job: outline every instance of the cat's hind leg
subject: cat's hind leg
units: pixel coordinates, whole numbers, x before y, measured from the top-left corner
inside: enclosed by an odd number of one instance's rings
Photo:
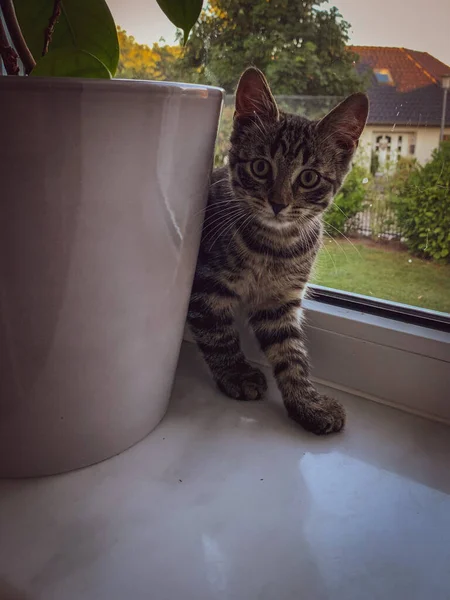
[[[234,314],[239,302],[237,294],[223,283],[212,277],[201,277],[197,275],[195,279],[190,301],[188,313],[188,323],[199,348],[220,390],[227,395],[235,399],[244,400],[259,400],[267,390],[267,383],[264,374],[247,361],[240,347],[239,335],[234,322]]]

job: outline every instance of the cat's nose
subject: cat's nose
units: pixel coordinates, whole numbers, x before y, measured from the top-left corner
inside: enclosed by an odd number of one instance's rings
[[[273,202],[269,202],[275,215],[276,215],[284,209],[286,208],[286,205],[284,204],[277,203]]]

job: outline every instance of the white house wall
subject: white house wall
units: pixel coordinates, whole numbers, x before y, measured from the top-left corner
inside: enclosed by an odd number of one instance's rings
[[[440,131],[438,127],[423,127],[419,128],[409,127],[398,127],[380,126],[367,125],[361,137],[359,155],[359,162],[368,168],[370,167],[370,160],[373,140],[376,133],[385,134],[394,133],[416,133],[416,138],[415,157],[422,165],[431,158],[432,151],[439,145],[439,133]],[[450,136],[450,128],[446,128],[444,133]]]
[[[429,160],[433,151],[439,144],[439,135],[440,131],[439,128],[419,128],[417,131],[417,139],[416,156],[419,162],[423,164]],[[443,131],[447,136],[450,132],[450,127]]]

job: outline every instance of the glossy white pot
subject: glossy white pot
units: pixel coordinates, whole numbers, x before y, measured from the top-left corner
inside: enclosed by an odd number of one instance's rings
[[[144,438],[158,423],[166,411],[177,361],[198,248],[208,178],[223,96],[221,89],[167,83],[0,77],[0,476],[14,477],[50,474],[82,467],[112,456]]]

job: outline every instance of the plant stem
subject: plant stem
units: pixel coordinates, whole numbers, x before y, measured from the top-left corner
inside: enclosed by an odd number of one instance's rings
[[[14,49],[10,45],[3,24],[2,20],[0,18],[0,55],[8,75],[19,75],[18,56]]]
[[[48,52],[49,46],[52,40],[52,36],[54,31],[55,26],[61,13],[60,0],[54,0],[53,12],[49,20],[48,26],[45,32],[45,42],[42,54],[43,57]]]
[[[19,25],[12,0],[0,0],[0,5],[2,9],[4,19],[13,43],[16,50],[23,64],[24,68],[26,74],[30,74],[36,63],[26,43]]]

